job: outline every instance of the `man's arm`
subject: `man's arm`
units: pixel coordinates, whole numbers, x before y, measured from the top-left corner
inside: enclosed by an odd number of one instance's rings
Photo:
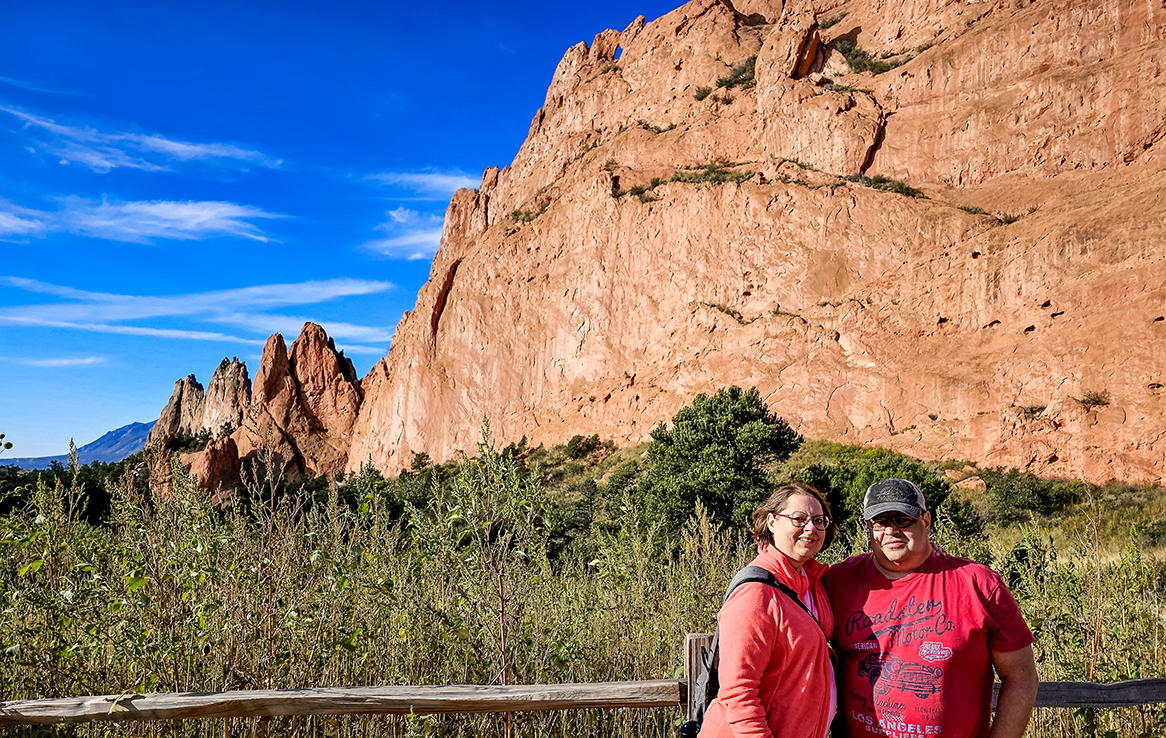
[[[1032,646],[1028,646],[1012,651],[991,651],[991,660],[1001,682],[995,714],[988,738],[1022,738],[1032,714],[1039,683]]]

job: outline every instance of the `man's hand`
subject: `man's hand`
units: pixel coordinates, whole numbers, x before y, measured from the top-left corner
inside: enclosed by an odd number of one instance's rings
[[[1013,651],[991,651],[991,660],[1001,682],[995,714],[988,738],[1022,738],[1032,714],[1039,683],[1032,645]]]

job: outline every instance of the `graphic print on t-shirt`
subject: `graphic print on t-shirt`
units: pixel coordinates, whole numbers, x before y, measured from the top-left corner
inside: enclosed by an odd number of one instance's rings
[[[945,646],[941,643],[933,642],[924,642],[919,649],[919,656],[929,663],[949,660],[953,654],[953,650]]]
[[[869,679],[873,692],[877,695],[884,695],[893,690],[911,693],[920,699],[926,699],[942,690],[941,678],[944,671],[939,667],[934,667],[923,664],[907,662],[896,656],[872,654],[859,662],[858,675]]]
[[[955,625],[947,616],[943,602],[938,599],[918,599],[912,594],[902,604],[897,598],[892,600],[886,610],[868,614],[860,609],[850,613],[845,622],[846,633],[848,637],[861,633],[865,640],[880,640],[887,649],[899,647],[925,639],[944,635],[954,629]]]

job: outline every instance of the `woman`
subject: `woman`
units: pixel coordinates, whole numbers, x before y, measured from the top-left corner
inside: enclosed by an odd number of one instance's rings
[[[701,738],[723,738],[746,736],[782,738],[825,738],[835,711],[837,697],[827,638],[833,633],[834,618],[820,580],[827,567],[813,558],[834,539],[827,504],[821,493],[806,484],[791,484],[781,487],[754,512],[752,533],[760,552],[752,564],[771,571],[777,579],[797,593],[804,609],[779,589],[760,582],[746,582],[733,591],[717,616],[720,630],[719,692],[705,716],[700,734]]]

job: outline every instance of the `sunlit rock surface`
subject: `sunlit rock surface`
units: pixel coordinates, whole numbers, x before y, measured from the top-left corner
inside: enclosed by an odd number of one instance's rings
[[[485,171],[480,188],[455,194],[428,283],[398,327],[390,354],[367,375],[345,462],[351,471],[368,459],[386,472],[405,467],[420,450],[440,461],[472,446],[486,415],[498,440],[560,443],[579,433],[637,442],[699,392],[731,384],[757,385],[776,411],[804,434],[841,441],[878,444],[925,458],[952,457],[1088,478],[1162,479],[1166,471],[1163,410],[1166,295],[1164,262],[1166,10],[1161,3],[1101,0],[951,2],[914,0],[795,3],[694,1],[653,22],[636,21],[567,50],[511,166]],[[744,183],[650,183],[715,159],[755,174]],[[833,45],[843,38],[873,58],[905,62],[889,71],[854,73]],[[918,199],[839,179],[857,173],[900,180],[927,195]],[[717,88],[717,80],[756,54],[756,77],[751,87]],[[335,461],[345,454],[324,443],[322,455]],[[640,196],[612,192],[649,186]]]

